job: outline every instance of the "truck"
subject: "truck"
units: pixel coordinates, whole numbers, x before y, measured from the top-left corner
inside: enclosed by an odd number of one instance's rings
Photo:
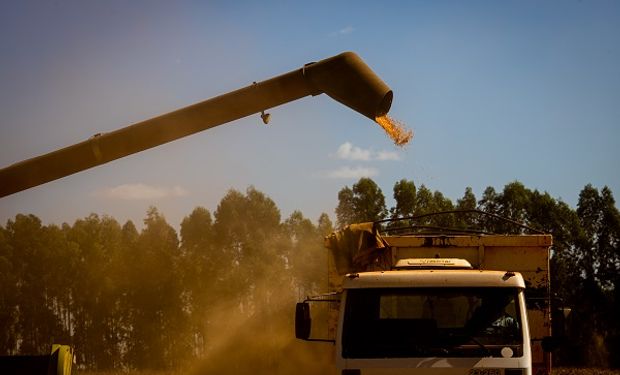
[[[540,375],[549,374],[551,367],[551,352],[558,344],[558,336],[552,336],[552,317],[549,272],[549,260],[552,236],[529,229],[536,233],[497,234],[461,229],[444,229],[412,224],[420,216],[403,219],[350,225],[326,237],[325,244],[328,250],[329,294],[307,298],[296,305],[295,322],[296,337],[303,340],[332,342],[335,368],[341,375],[398,374]],[[329,302],[327,339],[312,337],[312,317],[310,305],[316,302]],[[561,325],[563,311],[558,308],[554,316]],[[491,215],[480,211],[468,210],[470,214]],[[519,224],[519,232],[525,232],[524,225]],[[438,214],[457,214],[451,211]]]

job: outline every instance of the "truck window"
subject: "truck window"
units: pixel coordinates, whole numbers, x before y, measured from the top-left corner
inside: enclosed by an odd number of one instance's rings
[[[343,357],[350,358],[425,357],[430,356],[448,357],[499,356],[502,348],[509,347],[516,356],[521,356],[523,351],[522,346],[523,341],[518,302],[518,290],[513,288],[410,288],[388,289],[374,288],[372,289],[352,289],[348,291],[345,310],[345,319],[343,323],[342,345]]]

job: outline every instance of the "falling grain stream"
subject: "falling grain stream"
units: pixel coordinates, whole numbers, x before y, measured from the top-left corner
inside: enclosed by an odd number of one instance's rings
[[[384,129],[387,134],[393,141],[397,146],[402,147],[406,145],[413,137],[413,131],[400,122],[392,118],[386,114],[375,118],[375,121]]]

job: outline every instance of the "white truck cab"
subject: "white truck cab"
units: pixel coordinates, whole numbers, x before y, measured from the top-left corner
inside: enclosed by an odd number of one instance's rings
[[[532,363],[528,322],[524,296],[525,282],[520,273],[510,272],[473,270],[467,261],[460,259],[401,259],[399,270],[352,273],[344,277],[342,299],[336,341],[336,367],[344,374],[449,374],[530,375]],[[402,264],[414,267],[410,269]]]

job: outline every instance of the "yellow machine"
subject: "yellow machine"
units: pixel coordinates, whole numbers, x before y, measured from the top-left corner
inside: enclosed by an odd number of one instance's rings
[[[0,356],[0,374],[21,375],[70,375],[74,359],[74,354],[71,346],[54,344],[49,355],[15,356]]]
[[[320,61],[306,64],[301,68],[267,80],[254,83],[248,86],[184,108],[107,133],[98,134],[83,142],[0,169],[0,197],[5,196],[115,160],[249,115],[260,113],[264,123],[270,118],[263,111],[310,95],[315,96],[324,93],[374,121],[387,114],[391,106],[393,94],[389,87],[353,52],[346,52]]]
[[[393,94],[389,87],[353,52],[346,52],[323,60],[309,63],[298,69],[264,81],[254,83],[248,86],[169,113],[125,127],[109,133],[98,134],[84,141],[53,152],[16,163],[0,169],[0,198],[5,196],[97,166],[240,118],[259,113],[266,124],[270,116],[264,110],[310,95],[315,96],[323,93],[374,121],[384,119],[391,106]],[[13,356],[0,358],[0,374],[47,374],[70,375],[73,354],[68,346],[54,346],[52,355],[38,356]]]

